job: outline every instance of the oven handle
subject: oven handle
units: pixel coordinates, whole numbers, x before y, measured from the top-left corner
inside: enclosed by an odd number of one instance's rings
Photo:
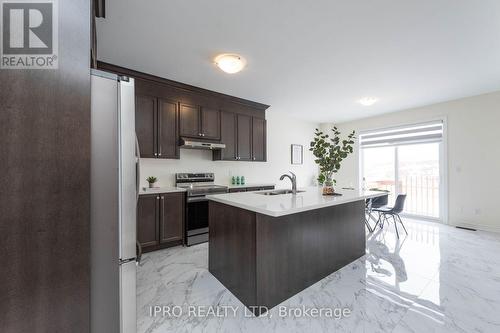
[[[186,201],[188,202],[186,203],[202,202],[209,201],[209,199],[204,196],[199,196],[197,197],[188,197]]]

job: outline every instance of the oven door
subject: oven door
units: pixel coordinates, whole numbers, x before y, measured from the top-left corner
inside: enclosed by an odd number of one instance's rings
[[[186,232],[186,242],[188,246],[201,243],[208,241],[208,199],[204,196],[199,196],[195,197],[187,197],[186,214],[186,225],[187,223]]]

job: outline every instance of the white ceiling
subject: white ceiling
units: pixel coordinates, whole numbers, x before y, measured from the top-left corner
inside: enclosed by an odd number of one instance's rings
[[[423,105],[475,95],[500,89],[500,0],[494,0],[310,0],[211,0],[106,0],[107,19],[98,20],[98,52],[101,60],[190,84],[271,105],[271,112],[282,112],[304,119],[320,122],[340,122]],[[211,63],[214,56],[224,52],[237,52],[248,60],[247,68],[239,74],[224,74]],[[356,102],[364,96],[376,96],[380,101],[372,107],[363,107]]]

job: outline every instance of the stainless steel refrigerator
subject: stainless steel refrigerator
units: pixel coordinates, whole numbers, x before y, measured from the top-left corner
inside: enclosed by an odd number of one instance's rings
[[[134,80],[100,71],[92,71],[91,82],[91,250],[91,333],[136,333],[136,211],[138,195],[139,173],[139,153],[137,148],[135,131]]]

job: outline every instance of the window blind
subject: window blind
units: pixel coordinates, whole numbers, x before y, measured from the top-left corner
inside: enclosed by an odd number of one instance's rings
[[[368,132],[360,135],[359,138],[360,144],[362,148],[402,145],[435,142],[441,142],[443,137],[443,122],[441,121],[428,122],[430,123],[410,125],[402,127],[380,130]]]

